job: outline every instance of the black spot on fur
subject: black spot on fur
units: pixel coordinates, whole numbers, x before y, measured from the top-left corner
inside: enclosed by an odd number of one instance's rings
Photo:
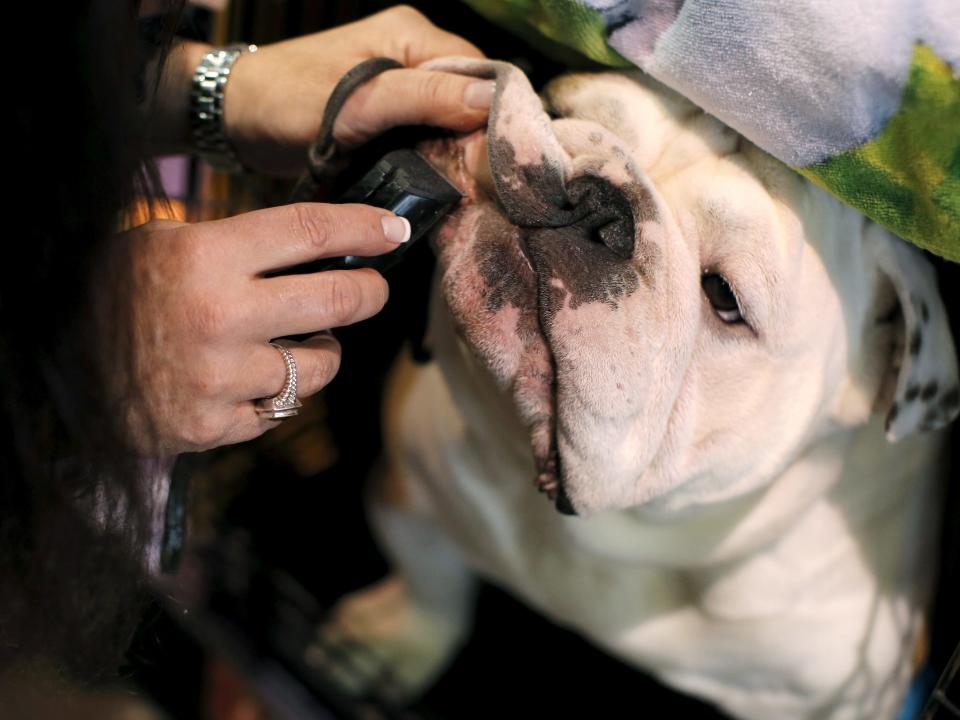
[[[880,315],[876,320],[876,324],[892,324],[901,317],[901,308],[899,303],[894,303],[890,309]]]
[[[939,404],[941,408],[945,413],[949,413],[955,410],[960,404],[960,388],[954,387],[940,398]]]
[[[913,401],[917,398],[920,393],[920,386],[916,385],[910,385],[906,390],[904,397],[905,400],[909,402]]]
[[[474,257],[487,289],[486,304],[488,310],[495,312],[508,303],[520,308],[531,293],[523,293],[521,285],[516,279],[523,276],[521,269],[523,262],[522,257],[518,255],[519,239],[519,232],[498,214],[488,213],[478,225],[477,241],[474,245]]]
[[[910,354],[914,357],[918,355],[922,346],[922,336],[919,329],[915,329],[911,336],[909,348]]]
[[[927,304],[925,301],[921,301],[920,306],[922,322],[927,323],[929,320],[929,309]]]
[[[938,389],[938,384],[936,381],[932,381],[924,386],[922,390],[921,395],[922,400],[926,401],[930,401],[936,394]]]
[[[885,428],[888,432],[896,420],[899,413],[899,406],[895,401],[891,406],[886,418]]]
[[[557,211],[568,206],[563,177],[558,169],[544,159],[540,164],[518,165],[515,160],[515,153],[512,143],[502,138],[496,138],[488,141],[488,154],[499,201],[508,217],[514,224],[524,226],[554,225],[557,221]]]
[[[620,257],[577,227],[537,229],[528,236],[527,245],[529,256],[539,275],[542,308],[548,320],[561,308],[569,293],[572,308],[585,303],[600,302],[616,307],[623,296],[633,293],[639,286],[639,275],[629,260]],[[562,290],[552,283],[555,279],[563,284]]]
[[[477,238],[473,251],[475,261],[486,288],[486,309],[494,313],[508,303],[520,311],[517,326],[517,333],[525,341],[538,333],[536,309],[531,302],[536,296],[535,282],[520,252],[520,232],[498,213],[490,212],[479,222]]]

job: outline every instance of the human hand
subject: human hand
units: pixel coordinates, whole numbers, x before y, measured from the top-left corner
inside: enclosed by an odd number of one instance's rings
[[[342,148],[360,145],[392,126],[426,124],[465,132],[484,125],[493,93],[493,82],[446,73],[415,69],[416,65],[435,57],[450,55],[482,57],[482,53],[470,43],[431,24],[421,13],[409,7],[398,6],[351,24],[259,48],[257,53],[243,56],[236,62],[226,89],[224,119],[226,131],[245,166],[280,176],[296,176],[304,167],[306,148],[316,137],[327,101],[336,83],[349,69],[366,59],[378,56],[392,57],[406,67],[385,72],[360,87],[345,104],[334,126],[334,138]]]
[[[409,232],[409,223],[384,210],[361,205],[331,205],[303,203],[251,212],[226,219],[192,224],[157,219],[114,237],[109,245],[93,286],[94,313],[107,387],[125,422],[133,449],[148,457],[200,450],[254,438],[279,423],[259,417],[252,401],[277,394],[286,380],[283,358],[267,341],[278,337],[313,333],[366,319],[382,309],[388,295],[387,284],[377,272],[367,269],[328,271],[308,274],[265,277],[266,273],[322,258],[349,255],[375,255],[394,249]],[[316,392],[331,380],[339,368],[340,346],[329,333],[316,335],[301,343],[283,342],[291,349],[299,370],[298,395],[304,397]]]

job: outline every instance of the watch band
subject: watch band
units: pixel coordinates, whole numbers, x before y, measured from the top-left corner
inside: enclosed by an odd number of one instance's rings
[[[257,52],[257,46],[249,44],[234,44],[212,49],[205,53],[197,67],[192,80],[190,107],[190,119],[193,142],[197,154],[217,170],[237,174],[244,169],[226,135],[223,122],[225,89],[233,65],[243,52]]]

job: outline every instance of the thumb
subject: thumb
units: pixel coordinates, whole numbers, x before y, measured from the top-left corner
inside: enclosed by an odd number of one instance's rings
[[[334,127],[334,136],[337,142],[348,147],[361,144],[392,127],[407,125],[429,125],[466,133],[485,124],[494,92],[494,82],[445,72],[417,69],[398,69],[385,72],[368,82],[349,98],[339,115]]]

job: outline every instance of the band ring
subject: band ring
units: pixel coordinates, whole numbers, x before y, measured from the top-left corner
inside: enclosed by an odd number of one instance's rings
[[[286,370],[286,375],[284,385],[276,396],[256,401],[255,407],[258,414],[269,419],[280,419],[292,417],[297,415],[302,404],[297,397],[297,381],[298,377],[297,366],[293,356],[289,349],[271,341],[270,345],[278,350],[283,358]]]

